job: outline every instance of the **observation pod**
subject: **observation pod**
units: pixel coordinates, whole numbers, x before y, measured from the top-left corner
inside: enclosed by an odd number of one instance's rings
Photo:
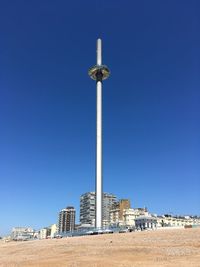
[[[104,80],[108,78],[110,75],[110,71],[106,65],[97,65],[93,66],[93,67],[89,69],[88,74],[91,78],[92,79],[98,81],[98,79]]]

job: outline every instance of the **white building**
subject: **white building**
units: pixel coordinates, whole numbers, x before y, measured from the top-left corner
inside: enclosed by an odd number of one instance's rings
[[[135,225],[135,219],[139,217],[140,216],[148,216],[149,214],[146,208],[126,208],[122,210],[122,215],[120,220],[120,209],[118,208],[113,210],[110,213],[110,222],[112,225],[125,226],[134,227]]]
[[[12,239],[17,241],[18,240],[28,240],[33,239],[34,235],[34,230],[30,227],[14,227],[12,230],[11,237]]]
[[[138,229],[144,230],[147,229],[156,229],[157,227],[157,218],[152,216],[140,216],[136,218],[135,219],[135,228]]]
[[[158,227],[182,227],[191,225],[200,225],[200,219],[198,218],[193,218],[189,216],[179,216],[165,215],[161,215],[163,216],[158,216],[157,219],[158,223]]]
[[[58,232],[58,228],[57,224],[52,224],[50,227],[51,231],[51,235],[50,233],[51,238],[54,238],[55,236]]]
[[[135,226],[135,219],[141,216],[149,216],[149,214],[147,210],[142,208],[137,208],[133,209],[129,208],[131,209],[125,209],[123,213],[123,219],[124,225],[129,226]]]
[[[40,237],[39,235],[40,239],[46,239],[47,237],[47,228],[43,228],[41,229],[40,230]]]

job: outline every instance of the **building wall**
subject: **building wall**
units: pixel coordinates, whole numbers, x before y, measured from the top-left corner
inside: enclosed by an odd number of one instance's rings
[[[142,229],[140,230],[149,229],[155,229],[157,226],[157,218],[152,216],[140,216],[135,219],[135,225],[136,229]]]
[[[186,218],[186,217],[179,218],[171,216],[166,217],[166,216],[162,215],[164,216],[158,216],[157,221],[158,219],[158,227],[168,226],[171,227],[179,227],[187,225],[196,225],[200,224],[200,220],[191,218],[190,217]]]
[[[59,212],[59,216],[58,229],[59,233],[61,233],[69,231],[73,231],[75,228],[75,211],[74,207],[67,207],[67,208],[62,210]]]
[[[135,219],[141,216],[150,216],[150,215],[146,209],[141,208],[137,208],[131,209],[131,208],[129,209],[124,209],[123,214],[123,220],[125,225],[128,226],[135,226]]]
[[[115,195],[107,193],[104,193],[103,196],[103,226],[106,226],[110,224],[110,211],[112,210],[113,204],[114,206],[116,202],[117,202],[116,197]]]
[[[89,192],[82,195],[81,194],[80,201],[80,220],[81,224],[88,224],[92,225],[94,224],[95,216],[95,192]]]
[[[89,224],[94,226],[95,224],[95,213],[96,209],[95,204],[96,206],[95,192],[89,192],[82,195],[81,194],[80,201],[80,220],[81,224]],[[112,194],[108,193],[103,193],[103,225],[105,226],[109,224],[110,220],[110,211],[114,203],[116,203],[116,196]]]
[[[110,211],[110,224],[113,225],[123,225],[125,224],[124,217],[124,210],[126,210],[130,209],[131,203],[130,205],[130,200],[126,199],[122,199],[118,201],[112,206],[112,209]]]
[[[30,227],[14,227],[12,230],[11,237],[12,239],[17,240],[27,240],[33,238],[34,234],[34,230]]]
[[[40,239],[46,239],[47,237],[47,228],[44,228],[40,229]]]
[[[57,232],[58,234],[58,228],[57,224],[52,224],[50,228],[51,228],[51,238],[54,238],[56,234]]]
[[[123,220],[120,220],[119,215],[120,211],[119,208],[116,208],[110,211],[110,224],[113,225],[119,225],[123,224]]]
[[[113,209],[115,210],[111,210],[110,215],[110,222],[112,225],[116,225],[123,226],[121,225],[128,226],[135,226],[135,219],[140,216],[145,216],[149,215],[148,211],[147,210],[142,208],[138,208],[132,209],[133,208],[122,209],[125,205],[123,206],[122,204],[121,209],[121,210],[118,208]],[[122,216],[120,219],[120,215],[122,211]],[[119,208],[119,205],[118,206]]]
[[[130,200],[128,199],[122,199],[120,200],[119,201],[119,220],[123,220],[123,213],[125,209],[130,209],[131,205],[130,204]]]

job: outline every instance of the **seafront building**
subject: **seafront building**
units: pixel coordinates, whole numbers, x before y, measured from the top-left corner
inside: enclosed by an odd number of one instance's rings
[[[53,238],[55,237],[55,236],[58,232],[58,228],[57,224],[52,224],[50,227],[51,231],[50,235],[52,239]]]
[[[110,211],[110,224],[114,226],[123,226],[134,227],[135,225],[135,219],[141,216],[148,216],[150,215],[146,208],[123,208],[127,206],[125,205],[119,205],[118,207]]]
[[[96,207],[95,192],[88,192],[80,196],[80,221],[81,225],[91,226],[95,226],[95,217]],[[103,226],[106,226],[110,224],[110,212],[115,204],[117,203],[117,199],[115,195],[110,193],[103,193],[103,213],[102,211],[103,217]]]
[[[167,215],[157,216],[157,226],[160,227],[179,227],[200,225],[200,219],[199,217],[195,218],[190,216],[174,216],[166,214]]]
[[[112,207],[110,211],[110,217],[109,215],[110,219],[109,220],[111,225],[117,225],[124,224],[123,221],[124,221],[123,214],[125,209],[130,209],[131,206],[130,201],[129,199],[122,199],[118,201],[112,206]]]
[[[57,224],[52,224],[51,226],[42,228],[41,230],[40,228],[39,234],[39,238],[41,239],[54,238],[58,232],[58,228]]]
[[[93,225],[95,220],[95,192],[88,192],[86,193],[81,195],[80,200],[80,223],[83,225]]]
[[[183,228],[200,227],[200,217],[196,216],[174,216],[167,214],[160,216],[155,215],[157,214],[150,214],[146,208],[128,208],[123,209],[123,215],[124,216],[120,217],[119,201],[114,203],[113,207],[118,207],[118,209],[110,211],[111,219],[109,225],[105,225],[112,227],[126,228],[130,230],[142,230],[149,229],[153,230],[157,229],[178,228]],[[69,231],[74,231],[75,213],[75,209],[72,207],[68,207],[60,211],[59,216],[60,227],[56,224],[52,224],[51,226],[42,228],[39,232],[34,230],[30,227],[13,227],[10,237],[6,237],[3,239],[7,241],[11,240],[20,241],[24,241],[36,239],[40,239],[53,238],[65,233]],[[93,219],[92,224],[82,224],[76,225],[76,230],[81,231],[86,228],[91,228],[95,225]],[[107,203],[110,203],[104,207],[110,207],[111,200],[109,202],[107,197]],[[121,205],[121,210],[125,205]]]
[[[117,203],[117,199],[115,195],[108,193],[103,193],[103,220],[102,222],[103,226],[108,226],[110,223],[110,212],[112,209],[114,204],[115,205]]]
[[[45,239],[50,238],[51,233],[51,229],[49,227],[45,227],[45,228],[40,229],[40,233],[39,238],[41,239]]]
[[[153,216],[149,215],[151,216],[140,216],[136,218],[135,219],[135,229],[139,230],[152,229],[152,230],[157,228],[157,218]]]
[[[61,233],[67,232],[70,231],[74,231],[75,227],[75,216],[76,212],[74,208],[75,207],[69,206],[67,208],[63,209],[59,212],[58,227],[58,232]]]
[[[129,209],[124,209],[123,212],[123,224],[127,225],[125,226],[131,226],[129,227],[135,226],[136,220],[137,218],[145,216],[150,216],[150,215],[146,208],[131,208]]]
[[[28,227],[14,227],[13,229],[12,227],[11,238],[12,239],[17,241],[20,240],[29,240],[34,238],[34,233],[36,232],[32,229],[34,228]]]

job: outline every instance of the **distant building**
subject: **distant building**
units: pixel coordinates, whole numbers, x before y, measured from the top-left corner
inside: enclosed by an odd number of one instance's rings
[[[136,229],[142,229],[140,230],[151,229],[155,229],[157,226],[157,218],[152,216],[141,216],[135,219],[135,225]]]
[[[122,199],[120,200],[113,205],[111,210],[110,211],[110,224],[121,225],[125,224],[124,223],[124,219],[123,214],[125,209],[130,209],[131,203],[130,205],[130,200],[128,199]]]
[[[12,239],[17,241],[20,240],[29,240],[33,238],[34,238],[34,230],[30,227],[15,227],[12,229],[11,238]]]
[[[95,213],[96,209],[95,207],[96,203],[95,196],[95,192],[89,192],[82,195],[81,194],[80,201],[80,219],[81,225],[90,225],[94,226],[95,224]],[[110,218],[110,211],[112,208],[112,207],[116,202],[116,196],[112,194],[108,193],[103,193],[103,225],[105,226],[109,224]]]
[[[41,239],[46,239],[51,236],[51,228],[47,227],[40,229],[40,236],[39,234],[40,238]]]
[[[95,216],[95,192],[89,192],[82,195],[81,194],[80,201],[80,222],[81,224],[92,225],[94,224]]]
[[[122,220],[123,220],[123,213],[125,209],[130,209],[131,207],[130,200],[128,199],[120,199],[118,203],[119,211],[119,219]]]
[[[123,214],[123,219],[124,225],[128,226],[132,227],[130,226],[135,226],[135,219],[142,216],[150,216],[150,215],[147,210],[146,208],[130,208],[128,209],[124,209]]]
[[[110,211],[112,210],[113,204],[114,206],[117,202],[116,196],[112,194],[108,193],[104,193],[103,196],[103,226],[106,226],[110,224]]]
[[[51,238],[54,238],[55,236],[58,232],[58,228],[57,224],[52,224],[50,227],[51,231],[51,235],[50,233]]]
[[[69,206],[69,207],[66,208],[61,210],[59,213],[58,229],[59,233],[67,232],[69,231],[73,231],[75,228],[75,212],[76,214],[74,207]]]
[[[42,228],[41,230],[40,228],[39,234],[39,238],[41,239],[54,238],[57,233],[58,233],[58,229],[57,224],[52,224],[51,226]]]
[[[174,216],[166,214],[165,215],[159,216],[157,218],[158,223],[158,227],[182,227],[191,225],[200,225],[200,218],[193,218],[189,216]]]

